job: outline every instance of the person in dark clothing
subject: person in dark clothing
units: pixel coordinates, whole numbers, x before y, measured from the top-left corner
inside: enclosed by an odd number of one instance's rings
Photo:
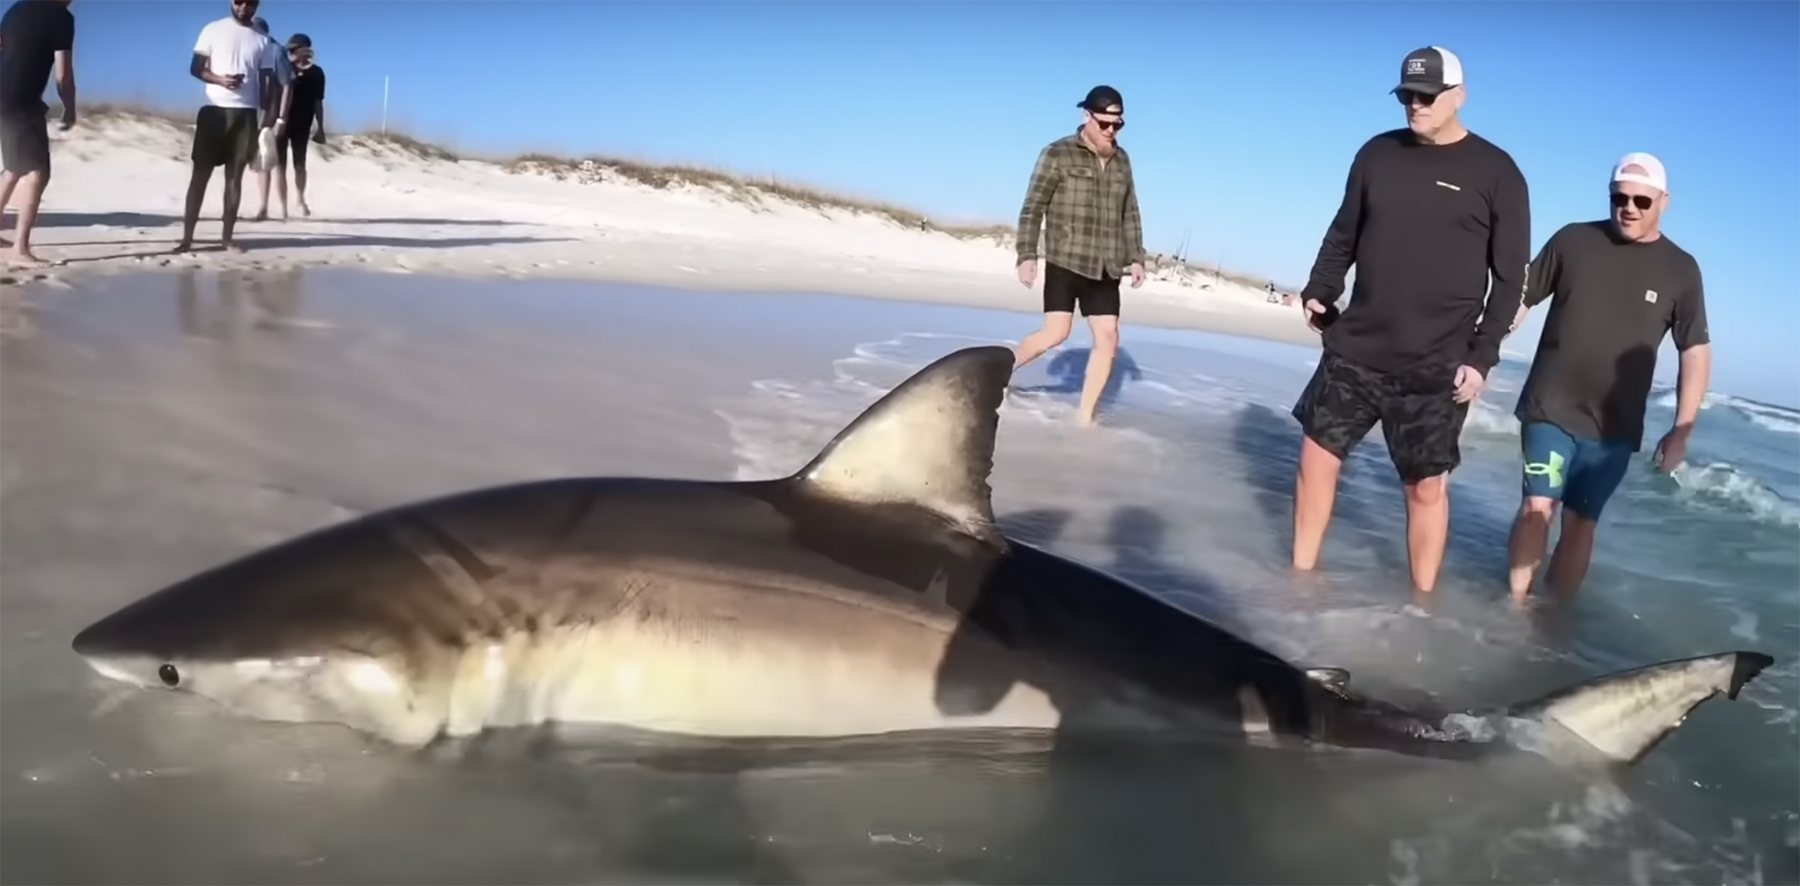
[[[59,99],[62,105],[61,128],[67,130],[75,124],[77,113],[73,48],[75,24],[68,0],[18,0],[0,18],[0,167],[0,216],[16,192],[19,196],[15,240],[0,239],[0,247],[9,248],[8,265],[15,269],[40,269],[51,264],[32,253],[30,239],[52,167],[47,119],[48,107],[42,96],[54,70]]]
[[[1299,570],[1315,568],[1332,512],[1343,461],[1378,422],[1406,495],[1408,548],[1413,583],[1421,592],[1434,590],[1448,536],[1448,476],[1460,463],[1459,436],[1472,400],[1480,394],[1519,304],[1530,255],[1529,197],[1525,179],[1508,152],[1466,129],[1458,117],[1467,95],[1461,61],[1446,48],[1430,47],[1406,55],[1395,95],[1405,110],[1409,126],[1370,138],[1353,159],[1341,205],[1327,230],[1301,299],[1309,325],[1322,333],[1323,350],[1313,376],[1292,409],[1304,432],[1296,489],[1293,564]],[[1337,305],[1350,266],[1357,269],[1350,304],[1340,312]]]
[[[306,161],[309,140],[322,145],[326,142],[324,108],[326,81],[324,69],[315,63],[312,42],[307,34],[296,34],[288,39],[287,50],[293,78],[290,86],[292,95],[287,125],[282,138],[277,141],[277,188],[285,218],[287,202],[286,172],[291,159],[294,185],[299,209],[303,217],[312,215],[306,199],[308,176]]]
[[[1600,514],[1643,445],[1645,415],[1660,343],[1671,336],[1680,354],[1675,422],[1655,447],[1657,465],[1672,473],[1682,462],[1709,383],[1711,351],[1702,277],[1696,259],[1659,231],[1669,197],[1665,166],[1653,155],[1632,152],[1615,164],[1610,184],[1611,218],[1566,225],[1548,240],[1532,263],[1524,300],[1512,325],[1522,323],[1532,308],[1549,298],[1551,304],[1530,371],[1514,412],[1521,422],[1523,500],[1512,530],[1510,584],[1515,600],[1527,597],[1547,548],[1550,525],[1560,505],[1563,527],[1544,581],[1557,594],[1573,596],[1586,576]]]

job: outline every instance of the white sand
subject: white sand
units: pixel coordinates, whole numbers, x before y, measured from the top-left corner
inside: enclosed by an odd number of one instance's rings
[[[330,151],[311,148],[309,201],[315,215],[286,221],[238,222],[237,239],[248,251],[234,256],[217,249],[221,181],[214,177],[197,232],[198,255],[168,255],[179,236],[181,207],[189,171],[189,128],[154,117],[91,116],[66,135],[53,130],[55,171],[33,242],[39,256],[68,263],[45,273],[52,279],[92,273],[197,266],[339,265],[400,272],[590,279],[734,291],[815,292],[955,304],[1037,313],[1040,295],[1024,290],[1013,276],[1010,241],[970,240],[903,227],[886,217],[812,208],[770,197],[749,204],[703,186],[678,186],[661,190],[607,176],[580,182],[478,161],[428,160],[385,143],[352,137],[336,139]],[[1127,294],[1126,323],[1200,329],[1303,343],[1317,342],[1294,307],[1267,304],[1262,291],[1208,277],[1182,279],[1172,268]],[[260,200],[253,179],[248,179],[240,216],[253,215]]]

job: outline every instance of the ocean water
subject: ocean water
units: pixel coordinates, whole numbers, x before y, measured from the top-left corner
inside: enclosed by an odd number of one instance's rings
[[[406,754],[336,728],[249,723],[174,693],[122,692],[95,681],[66,646],[75,630],[127,600],[226,558],[362,511],[469,486],[580,472],[753,479],[791,473],[865,406],[927,362],[963,345],[1016,341],[1034,327],[1035,316],[834,298],[288,271],[246,275],[157,275],[30,292],[31,333],[0,342],[0,872],[5,882],[836,882],[1799,883],[1800,867],[1800,411],[1714,395],[1682,469],[1664,477],[1640,461],[1608,509],[1589,581],[1572,605],[1518,611],[1506,600],[1505,537],[1518,496],[1516,423],[1509,417],[1524,366],[1504,363],[1474,411],[1452,489],[1452,543],[1437,594],[1409,591],[1400,496],[1377,433],[1350,459],[1319,574],[1296,578],[1286,566],[1298,428],[1286,412],[1311,370],[1317,349],[1131,326],[1099,429],[1070,426],[1086,352],[1085,332],[1022,373],[1003,411],[994,483],[996,509],[1009,533],[1114,571],[1302,663],[1346,667],[1365,693],[1479,706],[1521,700],[1605,671],[1730,648],[1762,649],[1779,660],[1735,702],[1712,701],[1640,766],[1611,779],[1580,779],[1527,755],[1477,766],[1364,754],[1148,749],[1127,758],[1069,758],[1032,736],[740,747],[523,730]],[[1667,425],[1673,394],[1656,393],[1649,425]]]

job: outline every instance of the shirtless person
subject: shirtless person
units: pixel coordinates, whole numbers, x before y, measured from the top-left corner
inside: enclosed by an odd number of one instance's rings
[[[1610,179],[1610,219],[1567,224],[1548,240],[1531,265],[1524,300],[1515,317],[1515,330],[1534,306],[1549,298],[1551,304],[1528,377],[1517,403],[1523,453],[1523,501],[1512,530],[1510,584],[1515,600],[1527,597],[1548,545],[1550,525],[1561,505],[1562,530],[1545,581],[1557,594],[1572,596],[1585,578],[1602,509],[1623,479],[1643,441],[1645,414],[1658,351],[1664,337],[1671,335],[1680,355],[1675,423],[1656,445],[1657,466],[1670,473],[1681,464],[1710,379],[1711,351],[1701,272],[1694,257],[1660,233],[1660,221],[1670,201],[1665,166],[1652,155],[1632,152],[1618,162]]]
[[[193,168],[185,202],[182,237],[174,252],[192,252],[194,232],[205,193],[215,167],[225,167],[222,220],[222,242],[227,251],[242,252],[233,239],[245,170],[257,156],[259,127],[274,127],[279,138],[283,112],[289,99],[285,72],[277,44],[254,27],[258,0],[233,0],[231,16],[208,23],[198,36],[189,70],[191,75],[206,83],[207,102],[197,113],[191,153]],[[265,104],[262,100],[266,90],[280,89],[278,101]]]
[[[1037,279],[1040,233],[1047,230],[1043,290],[1044,326],[1023,341],[1017,351],[1015,371],[1068,339],[1077,305],[1088,319],[1094,342],[1087,366],[1078,415],[1081,425],[1094,424],[1099,398],[1109,378],[1119,345],[1120,281],[1129,272],[1134,289],[1144,284],[1142,227],[1129,155],[1115,141],[1124,124],[1121,95],[1109,86],[1097,86],[1080,105],[1084,123],[1075,133],[1057,140],[1040,152],[1019,217],[1015,247],[1018,279],[1028,289]]]

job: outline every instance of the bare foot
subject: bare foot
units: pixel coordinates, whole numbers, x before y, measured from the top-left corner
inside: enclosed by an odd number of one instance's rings
[[[236,242],[225,242],[223,245],[224,250],[231,253],[240,254],[245,252],[244,247]]]
[[[172,254],[188,254],[194,251],[191,240],[182,240],[171,250]]]
[[[1097,417],[1090,415],[1086,416],[1078,416],[1076,420],[1076,424],[1081,427],[1093,427],[1097,425]]]
[[[306,203],[303,202],[299,204],[299,210],[303,216],[310,217],[312,214],[309,207]]]
[[[266,208],[259,211],[251,220],[259,222],[267,221],[269,217],[267,209]]]
[[[9,249],[13,248],[15,244],[10,239],[0,235],[0,248]]]
[[[7,260],[8,267],[13,270],[40,270],[55,266],[55,262],[45,260],[29,252],[14,252]]]

